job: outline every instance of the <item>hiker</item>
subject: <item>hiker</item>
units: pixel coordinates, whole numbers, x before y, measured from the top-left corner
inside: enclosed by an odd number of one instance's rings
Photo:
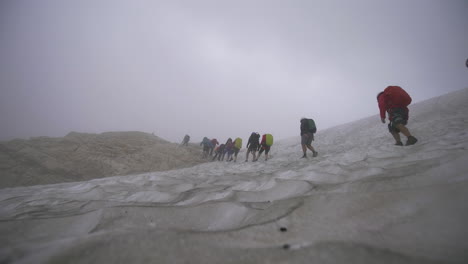
[[[229,138],[225,144],[225,147],[223,155],[221,159],[221,160],[225,160],[224,159],[225,154],[227,154],[226,161],[231,161],[232,159],[232,155],[234,151],[233,148],[234,148],[234,144],[231,138]]]
[[[260,135],[256,132],[252,132],[249,138],[248,142],[246,146],[247,150],[246,158],[245,162],[247,162],[249,157],[249,154],[252,153],[253,157],[252,161],[255,162],[256,160],[256,151],[258,150],[259,146],[259,141]]]
[[[212,156],[213,154],[214,148],[215,150],[216,145],[217,145],[220,143],[216,140],[218,139],[213,138],[212,140],[211,138],[212,147],[211,147],[209,155]]]
[[[212,145],[210,140],[206,137],[204,137],[202,143],[201,141],[200,146],[203,146],[203,158],[207,159],[206,158],[208,157],[209,151],[210,150]]]
[[[237,157],[239,152],[242,147],[242,139],[238,137],[234,140],[234,148],[233,146],[234,154],[234,162],[238,161],[237,160]]]
[[[388,116],[389,122],[388,127],[389,131],[392,135],[396,141],[395,145],[399,146],[403,146],[400,136],[400,132],[407,137],[406,146],[413,145],[418,141],[410,132],[406,126],[408,121],[409,114],[409,110],[407,107],[411,102],[412,100],[408,93],[399,86],[388,86],[385,90],[381,92],[377,95],[377,99],[380,112],[381,122],[385,124],[386,113],[384,112],[388,112]]]
[[[185,135],[181,144],[183,146],[188,146],[188,143],[190,139],[190,136],[189,135]]]
[[[224,152],[225,144],[222,144],[216,148],[215,151],[215,155],[212,160],[214,161],[217,158],[219,162],[221,159],[221,157]]]
[[[307,149],[311,150],[313,154],[313,157],[316,157],[319,153],[313,148],[311,144],[314,139],[314,133],[316,133],[316,127],[315,123],[313,119],[303,118],[300,121],[301,140],[302,150],[303,150],[303,154],[302,158],[307,158],[306,151],[307,153]]]
[[[257,157],[256,160],[258,160],[263,152],[264,150],[265,152],[265,161],[269,160],[268,159],[268,154],[273,143],[273,136],[270,134],[264,134],[263,133],[262,138],[260,145],[260,149]]]

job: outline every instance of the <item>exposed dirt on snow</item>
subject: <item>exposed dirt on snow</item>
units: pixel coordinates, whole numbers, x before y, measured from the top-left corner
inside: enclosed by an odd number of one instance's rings
[[[48,184],[81,181],[112,176],[134,174],[188,167],[204,162],[201,158],[201,148],[195,144],[191,144],[187,147],[183,147],[178,144],[168,142],[154,135],[141,132],[110,132],[99,134],[89,134],[73,132],[61,138],[40,137],[23,140],[14,140],[6,142],[0,142],[0,188]]]

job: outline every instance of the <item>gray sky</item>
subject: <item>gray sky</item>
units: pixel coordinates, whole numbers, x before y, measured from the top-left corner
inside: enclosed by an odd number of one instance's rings
[[[185,134],[191,135],[192,141],[199,142],[205,136],[223,141],[230,137],[247,138],[251,132],[272,133],[276,139],[298,136],[300,117],[315,118],[318,130],[377,114],[376,94],[389,85],[400,85],[412,95],[414,102],[468,87],[468,68],[464,65],[468,55],[468,1],[464,0],[325,0],[321,1],[239,0],[232,1],[212,0],[181,1],[133,0],[83,0],[79,1],[47,0],[36,1],[2,0],[0,6],[0,140],[38,136],[63,136],[72,131],[95,133],[133,130],[153,133],[169,141],[180,142]]]

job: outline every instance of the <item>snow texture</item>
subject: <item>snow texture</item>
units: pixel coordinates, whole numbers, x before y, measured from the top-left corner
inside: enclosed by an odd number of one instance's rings
[[[468,257],[468,176],[467,172],[468,162],[468,88],[410,106],[409,130],[420,140],[415,146],[394,146],[393,139],[377,115],[319,132],[313,144],[320,154],[317,158],[301,159],[300,137],[275,142],[271,151],[272,158],[266,161],[262,158],[257,162],[211,162],[188,168],[134,175],[111,177],[80,182],[0,189],[0,263],[468,263]],[[245,156],[245,149],[238,155]]]

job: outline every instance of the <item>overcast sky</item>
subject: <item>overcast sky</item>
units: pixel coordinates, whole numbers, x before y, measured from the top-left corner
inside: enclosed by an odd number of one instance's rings
[[[197,143],[205,136],[225,142],[228,137],[247,138],[251,132],[270,133],[277,139],[298,136],[300,117],[315,118],[319,130],[373,115],[379,123],[376,94],[389,85],[400,85],[412,95],[414,102],[468,87],[468,69],[465,65],[468,55],[468,0],[287,0],[189,0],[185,1],[131,0],[76,0],[1,0],[0,7],[0,140],[41,136],[61,137],[72,131],[94,133],[113,131],[141,131],[155,134],[169,141],[180,142],[186,133]]]

